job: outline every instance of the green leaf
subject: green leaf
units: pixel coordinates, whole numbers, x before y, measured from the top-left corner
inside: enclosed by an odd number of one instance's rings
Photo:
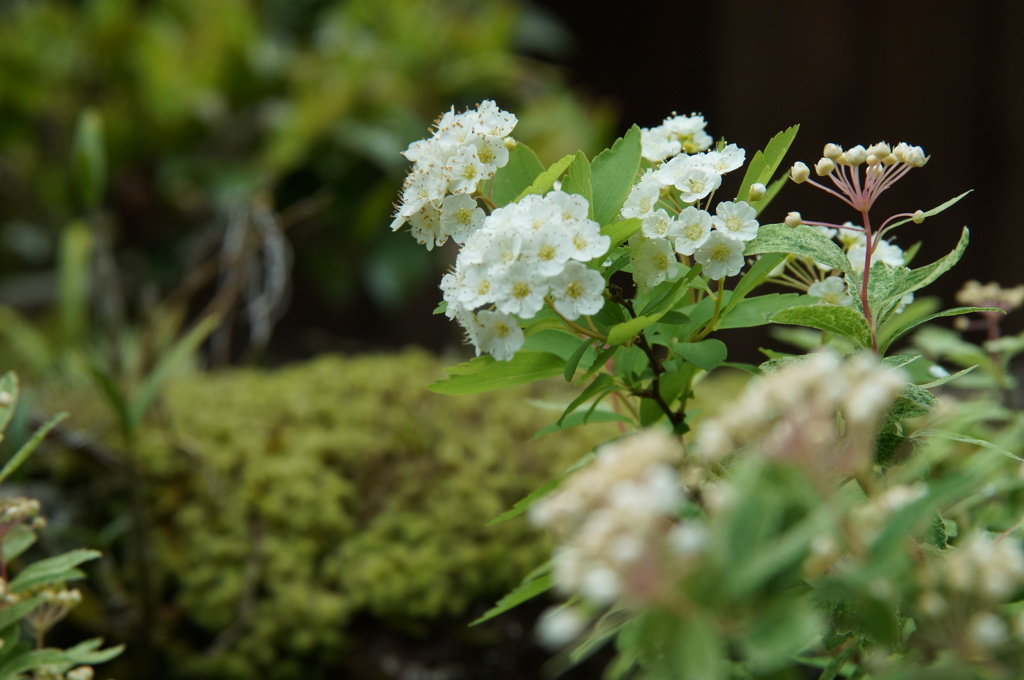
[[[765,281],[772,270],[788,257],[782,253],[768,253],[760,257],[746,274],[740,280],[736,285],[728,302],[723,308],[721,314],[723,318],[742,300],[751,292]]]
[[[1020,462],[1024,462],[1024,459],[1017,455],[990,442],[972,437],[961,433],[939,429],[924,429],[914,433],[914,438],[936,437],[973,445],[988,449]]]
[[[845,273],[853,281],[859,281],[859,276],[854,271],[847,255],[837,243],[819,231],[807,225],[800,225],[796,227],[789,227],[783,224],[770,224],[759,227],[757,237],[746,244],[745,253],[748,256],[767,253],[782,253],[803,256],[822,264]]]
[[[683,358],[705,371],[709,372],[723,364],[727,356],[727,347],[723,342],[717,339],[706,339],[695,343],[675,343],[673,349]]]
[[[16,408],[19,395],[19,382],[16,374],[12,371],[8,371],[0,379],[0,414],[0,440],[1,442]]]
[[[2,538],[2,554],[5,561],[9,562],[22,554],[37,541],[36,533],[23,524],[19,524],[12,529]]]
[[[497,170],[493,178],[486,183],[482,190],[498,208],[514,201],[544,170],[543,165],[533,151],[523,143],[517,142],[515,146],[510,150],[508,163]]]
[[[131,433],[137,429],[164,382],[179,366],[181,362],[190,357],[219,325],[221,318],[219,314],[210,314],[199,321],[182,337],[177,340],[162,356],[158,362],[144,380],[128,407],[128,412],[130,419]]]
[[[547,169],[538,175],[531,184],[518,195],[516,199],[518,201],[527,195],[534,194],[543,195],[552,190],[555,182],[565,171],[573,161],[576,156],[573,154],[569,154],[553,164]]]
[[[883,233],[885,233],[897,227],[917,219],[922,220],[940,213],[958,202],[974,190],[969,190],[945,202],[937,207],[927,211],[916,217],[911,217],[903,219],[887,226]]]
[[[962,315],[972,313],[993,311],[1004,312],[1004,310],[990,307],[956,307],[915,319],[908,323],[888,333],[879,343],[879,352],[883,353],[898,339],[914,328],[937,318]]]
[[[530,442],[551,433],[591,423],[616,422],[633,423],[632,419],[622,414],[592,408],[585,412],[575,412],[565,417],[558,422],[553,423],[539,430],[531,437]]]
[[[602,373],[597,376],[566,408],[556,423],[557,425],[561,425],[566,417],[582,405],[591,399],[598,398],[598,401],[616,388],[614,380],[607,374]]]
[[[64,347],[78,347],[84,338],[90,309],[90,283],[94,245],[93,235],[88,225],[82,221],[76,221],[65,228],[60,237],[58,259],[58,314],[60,321],[60,341]]]
[[[58,556],[41,560],[28,565],[9,582],[9,591],[14,592],[20,592],[32,587],[44,584],[61,582],[65,580],[74,580],[71,578],[61,578],[72,572],[83,573],[75,569],[79,564],[96,559],[102,555],[98,550],[76,549]],[[80,578],[84,575],[74,577]]]
[[[580,195],[586,199],[588,204],[588,217],[594,220],[593,190],[591,165],[581,150],[575,156],[561,184],[561,190],[567,193]]]
[[[809,327],[836,334],[849,340],[860,348],[870,348],[872,343],[869,327],[862,314],[852,308],[835,305],[814,304],[782,310],[771,317],[771,322]]]
[[[23,618],[32,612],[41,603],[43,596],[38,594],[6,606],[0,610],[0,630],[5,630],[10,626],[17,623]]]
[[[566,382],[572,382],[577,367],[584,354],[590,347],[594,340],[590,338],[586,338],[580,342],[577,348],[567,360],[563,374]]]
[[[846,663],[853,654],[857,652],[859,648],[855,645],[851,645],[832,660],[824,669],[818,680],[834,680],[839,675]]]
[[[629,219],[618,221],[601,227],[601,234],[609,237],[611,241],[610,250],[616,247],[625,241],[642,228],[643,221],[639,218],[629,218]]]
[[[68,413],[60,413],[50,419],[34,433],[30,439],[24,443],[14,455],[8,460],[0,471],[0,482],[6,480],[30,456],[47,435],[55,426],[68,417]]]
[[[890,408],[887,418],[887,422],[893,422],[926,415],[932,411],[938,403],[938,399],[933,394],[923,387],[911,384],[906,386],[902,394],[898,397]]]
[[[735,200],[746,200],[751,185],[755,183],[768,184],[789,149],[799,130],[799,125],[795,125],[776,134],[768,143],[763,151],[756,152],[748,165]]]
[[[80,114],[76,126],[72,156],[76,190],[84,208],[91,211],[97,209],[101,204],[107,183],[107,160],[104,145],[103,119],[99,111],[89,108]]]
[[[620,345],[630,343],[640,332],[659,321],[684,299],[688,290],[688,285],[701,271],[702,267],[698,264],[691,268],[662,295],[656,298],[643,308],[643,312],[636,317],[612,326],[608,331],[608,345]]]
[[[551,566],[550,562],[526,577],[523,582],[512,591],[500,599],[497,604],[486,612],[480,617],[469,624],[471,626],[477,625],[493,618],[549,590],[553,584],[553,578],[550,572]]]
[[[930,389],[943,385],[971,372],[977,368],[977,365],[973,365],[956,372],[936,379],[927,383],[920,384],[920,387]]]
[[[497,361],[487,354],[449,369],[450,376],[426,386],[430,390],[437,393],[453,395],[475,394],[508,387],[562,374],[564,369],[564,359],[555,354],[546,352],[519,350],[510,361]]]
[[[622,138],[618,139],[612,146],[599,154],[592,163],[592,181],[594,200],[593,218],[601,225],[610,223],[617,215],[635,180],[641,161],[640,129],[634,124]]]

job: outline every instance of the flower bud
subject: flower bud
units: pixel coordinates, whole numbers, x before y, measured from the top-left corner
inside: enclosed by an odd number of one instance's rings
[[[929,157],[925,156],[923,150],[920,146],[908,147],[908,149],[904,155],[904,162],[911,167],[921,167],[928,161]]]
[[[516,140],[511,137],[506,137],[503,142],[506,149],[510,150],[514,149],[517,145]]]
[[[842,147],[834,143],[830,143],[825,145],[823,152],[824,157],[836,162],[843,153]]]
[[[919,224],[924,221],[925,217],[924,213],[920,210],[916,210],[911,219],[915,224]]]
[[[803,162],[796,162],[792,167],[790,174],[791,180],[798,184],[803,183],[809,176],[809,168]]]
[[[766,190],[764,183],[755,183],[750,186],[748,193],[748,201],[757,201],[764,197]]]
[[[788,213],[784,221],[785,225],[792,228],[799,226],[803,223],[802,218],[799,212],[792,211]]]
[[[844,153],[838,161],[840,164],[844,164],[856,167],[857,166],[865,162],[867,155],[866,149],[861,145],[857,145]]]
[[[894,154],[890,153],[882,159],[882,163],[887,166],[894,165],[899,160]]]
[[[818,176],[825,176],[831,174],[836,166],[833,160],[827,157],[822,157],[815,166],[815,171]]]
[[[891,148],[886,142],[879,142],[868,147],[867,152],[869,155],[873,155],[881,159],[887,157],[891,152]]]

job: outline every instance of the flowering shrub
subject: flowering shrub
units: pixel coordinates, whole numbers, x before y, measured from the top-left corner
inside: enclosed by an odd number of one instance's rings
[[[843,148],[829,143],[813,169],[799,162],[777,175],[797,127],[782,132],[751,157],[733,144],[714,143],[701,116],[673,116],[651,130],[635,127],[592,160],[577,152],[545,167],[530,149],[512,137],[516,118],[486,101],[476,109],[441,116],[430,139],[413,143],[405,155],[414,162],[391,228],[406,225],[428,249],[451,240],[460,245],[453,269],[441,280],[442,312],[461,324],[477,355],[430,388],[445,394],[473,394],[557,375],[578,386],[579,393],[546,432],[603,420],[618,422],[622,436],[586,455],[565,475],[536,491],[498,519],[503,522],[524,513],[560,541],[552,557],[486,615],[495,616],[552,587],[567,600],[541,619],[537,632],[556,650],[555,668],[576,662],[608,642],[617,652],[607,678],[1011,678],[1024,658],[1024,614],[1013,602],[1024,595],[1024,550],[1015,534],[1023,483],[1016,467],[1020,420],[1002,406],[1006,428],[994,444],[952,405],[933,394],[987,360],[987,405],[1011,387],[1004,369],[1024,344],[991,331],[985,350],[945,335],[935,339],[924,324],[939,317],[978,314],[991,325],[1020,298],[974,284],[960,296],[966,306],[940,311],[913,296],[956,264],[968,244],[966,228],[952,252],[927,266],[909,267],[916,248],[896,245],[895,230],[933,217],[961,197],[935,208],[879,217],[872,212],[878,196],[929,159],[921,148],[904,143]],[[770,351],[761,366],[731,363],[718,330],[771,325],[802,326],[814,335],[803,356]],[[853,210],[854,222],[808,220],[795,210],[780,224],[760,224],[759,215],[789,179],[827,191]],[[752,374],[745,390],[716,414],[702,417],[693,404],[699,383],[731,368]],[[917,329],[912,341],[922,352],[890,350]],[[942,363],[960,364],[953,374]]]

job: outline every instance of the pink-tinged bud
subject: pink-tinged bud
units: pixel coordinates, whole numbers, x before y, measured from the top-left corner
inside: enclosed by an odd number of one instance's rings
[[[762,183],[755,183],[750,186],[748,193],[748,201],[757,201],[764,197],[766,190],[766,186]]]
[[[916,210],[911,219],[915,224],[919,224],[924,221],[925,217],[924,213],[920,210]]]
[[[878,181],[884,176],[884,167],[876,162],[875,164],[869,164],[865,172],[866,178]]]
[[[791,180],[798,184],[802,183],[808,179],[809,175],[809,168],[802,162],[796,162],[792,167],[790,174]]]
[[[789,227],[794,228],[803,224],[801,214],[798,212],[792,211],[794,212],[789,212],[784,220],[784,224]]]
[[[815,166],[815,171],[818,176],[826,176],[832,173],[835,167],[833,160],[827,157],[822,157]]]
[[[829,143],[825,145],[823,152],[823,156],[836,162],[843,153],[843,148],[837,144]]]

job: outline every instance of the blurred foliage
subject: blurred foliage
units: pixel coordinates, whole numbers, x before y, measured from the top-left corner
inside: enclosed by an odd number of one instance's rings
[[[267,195],[276,210],[315,196],[320,199],[291,236],[296,252],[297,287],[321,303],[350,304],[360,291],[384,307],[399,308],[438,266],[423,253],[381,233],[406,164],[399,153],[440,110],[492,98],[517,111],[521,121],[516,134],[528,137],[545,158],[581,149],[592,150],[606,139],[611,115],[569,93],[558,70],[544,61],[566,46],[565,34],[536,7],[502,0],[262,0],[152,0],[13,1],[0,4],[0,267],[10,275],[52,265],[61,229],[86,211],[97,207],[112,235],[129,291],[138,299],[151,279],[167,290],[189,265],[189,253],[212,239],[221,239],[230,214]],[[21,306],[46,302],[53,289],[38,279],[23,278],[2,288],[0,297]],[[70,149],[91,131],[105,140],[106,160],[86,169]]]
[[[157,666],[174,678],[328,678],[364,658],[353,637],[367,628],[366,616],[402,634],[422,634],[453,621],[464,627],[471,603],[488,602],[522,578],[551,548],[531,527],[519,522],[484,525],[544,480],[563,471],[612,429],[570,430],[522,445],[557,415],[522,406],[524,396],[559,400],[565,388],[550,384],[473,397],[451,398],[414,388],[441,376],[441,363],[419,350],[348,359],[330,355],[274,372],[247,369],[183,378],[169,384],[157,421],[140,431],[135,459],[145,484],[156,555],[154,579],[162,596],[154,634],[158,650],[174,661]],[[82,513],[106,513],[110,528],[123,524],[125,509],[110,491],[110,469],[95,469],[84,479],[80,452],[55,465],[66,487],[74,484]],[[118,429],[107,411],[81,394],[53,388],[36,403],[75,405],[83,410],[72,426],[105,441],[115,441]],[[127,631],[110,629],[121,618],[94,622],[109,637],[122,639]],[[134,678],[139,668],[126,665],[110,671]],[[108,607],[115,607],[118,591],[107,581]],[[121,538],[106,549],[118,556],[125,548]],[[76,524],[98,526],[103,522],[83,516]],[[130,644],[123,664],[131,663],[138,650]],[[358,628],[349,627],[355,616],[362,616]]]

